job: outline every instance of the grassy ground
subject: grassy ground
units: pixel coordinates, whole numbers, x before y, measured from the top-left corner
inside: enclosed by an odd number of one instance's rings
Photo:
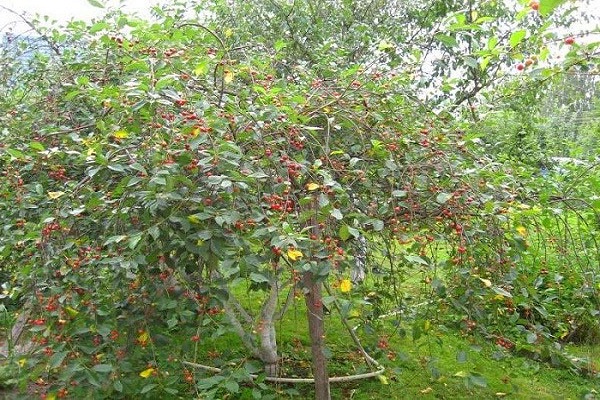
[[[388,348],[383,351],[377,347],[377,339],[357,329],[367,350],[376,357],[386,367],[385,380],[375,378],[342,384],[332,384],[332,399],[491,399],[503,398],[512,399],[600,399],[600,379],[578,376],[566,370],[556,369],[534,360],[516,355],[476,336],[467,336],[460,332],[433,326],[428,334],[415,341],[410,337],[393,333],[399,331],[391,321],[384,321],[382,327],[387,332]],[[310,352],[304,306],[298,304],[289,311],[288,319],[278,326],[278,340],[283,360],[283,371],[286,376],[305,377],[310,375]],[[333,310],[326,320],[328,348],[331,352],[330,375],[343,375],[359,373],[367,371],[364,361],[354,346],[337,313]],[[235,336],[227,335],[215,340],[204,343],[204,351],[215,351],[231,355],[232,349],[241,349],[241,343]],[[312,399],[312,387],[309,383],[292,387],[299,392],[295,395],[288,393],[291,386],[281,385],[277,387],[282,398]],[[600,360],[600,346],[572,346],[568,349],[575,355],[588,356],[593,360]],[[393,352],[394,357],[388,359],[388,352]]]

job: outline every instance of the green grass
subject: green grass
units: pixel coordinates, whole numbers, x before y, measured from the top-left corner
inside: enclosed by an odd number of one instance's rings
[[[555,369],[546,364],[502,350],[494,344],[476,336],[466,336],[457,331],[448,330],[441,326],[432,328],[428,334],[415,341],[410,337],[393,334],[394,328],[390,321],[382,321],[381,326],[389,335],[389,349],[396,354],[395,360],[389,360],[384,352],[376,348],[377,337],[365,334],[361,328],[357,330],[363,340],[363,345],[386,367],[385,382],[376,378],[341,384],[332,383],[332,399],[498,399],[597,399],[600,394],[600,379],[578,376],[564,369]],[[290,376],[306,377],[310,375],[310,348],[307,333],[305,308],[302,301],[297,301],[289,311],[285,320],[278,325],[278,336],[279,350],[283,357],[283,373]],[[326,341],[332,356],[330,360],[330,375],[348,375],[367,371],[366,365],[357,352],[337,313],[333,311],[326,319],[327,336]],[[228,356],[244,357],[241,342],[231,333],[205,342],[199,354],[201,360],[208,351],[216,350]],[[311,384],[291,385],[276,385],[280,398],[311,399],[313,393]],[[600,346],[570,346],[569,350],[574,354],[600,360]],[[254,303],[256,298],[254,293],[243,300]],[[292,387],[298,391],[300,395],[285,393]],[[405,330],[410,332],[410,327],[406,325]]]

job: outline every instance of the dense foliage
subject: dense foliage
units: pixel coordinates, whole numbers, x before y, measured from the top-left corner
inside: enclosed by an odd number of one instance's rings
[[[38,40],[8,37],[2,52],[0,179],[0,253],[5,293],[21,304],[35,350],[16,361],[31,381],[49,382],[49,396],[153,397],[198,395],[217,398],[225,393],[270,396],[264,382],[251,384],[251,374],[279,375],[278,321],[289,317],[289,305],[306,296],[309,316],[323,313],[323,303],[341,311],[328,317],[349,320],[380,358],[395,356],[385,344],[387,335],[410,332],[414,339],[446,327],[495,341],[504,352],[516,351],[585,374],[597,374],[598,365],[565,354],[562,344],[568,341],[600,342],[599,206],[600,175],[595,151],[599,128],[594,117],[566,124],[578,137],[569,139],[567,129],[555,129],[556,91],[571,93],[562,102],[586,115],[597,115],[596,90],[581,98],[578,82],[567,77],[596,70],[598,43],[580,45],[569,36],[562,46],[570,49],[562,65],[546,63],[549,42],[560,38],[551,30],[571,14],[558,1],[512,7],[492,1],[478,8],[467,1],[396,4],[392,2],[214,2],[164,6],[154,10],[155,20],[147,21],[113,10],[94,23],[72,22],[58,29],[36,25]],[[198,361],[201,342],[231,333],[237,335],[248,353],[236,359],[211,358],[224,370],[212,377],[180,361]],[[349,281],[367,241],[368,269],[380,274],[360,284]],[[415,272],[422,282],[419,306],[397,287]],[[322,284],[330,293],[318,295]]]

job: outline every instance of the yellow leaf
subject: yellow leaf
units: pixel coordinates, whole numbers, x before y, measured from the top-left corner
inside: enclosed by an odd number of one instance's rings
[[[518,226],[516,229],[517,232],[523,237],[525,237],[527,234],[527,230],[526,228],[522,226]]]
[[[26,358],[21,358],[23,359],[18,360],[18,363],[20,367],[24,367],[24,366],[26,362]]]
[[[289,248],[287,251],[287,255],[290,260],[295,261],[302,258],[303,257],[303,253],[302,252],[298,250],[293,248]]]
[[[147,331],[143,331],[138,337],[137,340],[140,344],[144,344],[148,342],[150,337]]]
[[[152,375],[155,370],[154,368],[147,368],[139,373],[139,376],[143,378],[147,378]]]
[[[232,36],[233,32],[234,31],[230,28],[229,28],[227,29],[226,29],[224,33],[226,38],[228,38]]]
[[[195,215],[190,215],[187,217],[189,222],[196,224],[200,224],[200,219]]]
[[[129,133],[127,131],[123,130],[119,130],[115,132],[114,131],[113,135],[115,138],[120,139],[124,139],[129,137]]]
[[[380,380],[381,384],[386,385],[390,384],[389,383],[389,382],[386,376],[382,375],[378,375],[378,379]]]
[[[346,293],[351,291],[352,287],[352,284],[350,280],[348,279],[343,279],[340,283],[340,290],[342,293]]]
[[[80,312],[71,307],[67,306],[66,308],[65,306],[65,310],[70,317],[74,317],[78,315],[79,313]]]
[[[316,190],[321,186],[316,183],[311,182],[306,185],[307,190],[312,191]]]
[[[55,200],[53,199],[58,199],[60,197],[65,194],[65,193],[61,191],[56,191],[58,192],[48,192],[48,196],[49,198]]]
[[[46,400],[56,400],[56,394],[54,393],[48,393],[45,397]]]
[[[224,76],[224,82],[227,83],[231,83],[233,81],[234,75],[232,71],[226,70]]]
[[[492,285],[491,281],[487,279],[481,278],[479,278],[482,283],[488,288],[490,288]]]
[[[197,137],[200,133],[200,129],[199,127],[195,127],[191,132],[191,136],[193,137]]]

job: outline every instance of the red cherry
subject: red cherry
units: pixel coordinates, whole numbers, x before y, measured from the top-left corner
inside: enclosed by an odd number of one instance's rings
[[[516,65],[516,69],[519,71],[523,71],[525,67],[526,66],[522,63],[520,63]]]
[[[565,45],[566,44],[568,45],[572,45],[576,42],[575,41],[574,37],[570,36],[568,37],[564,40]]]
[[[530,8],[535,11],[538,11],[539,9],[539,2],[537,1],[531,1],[529,4]]]

